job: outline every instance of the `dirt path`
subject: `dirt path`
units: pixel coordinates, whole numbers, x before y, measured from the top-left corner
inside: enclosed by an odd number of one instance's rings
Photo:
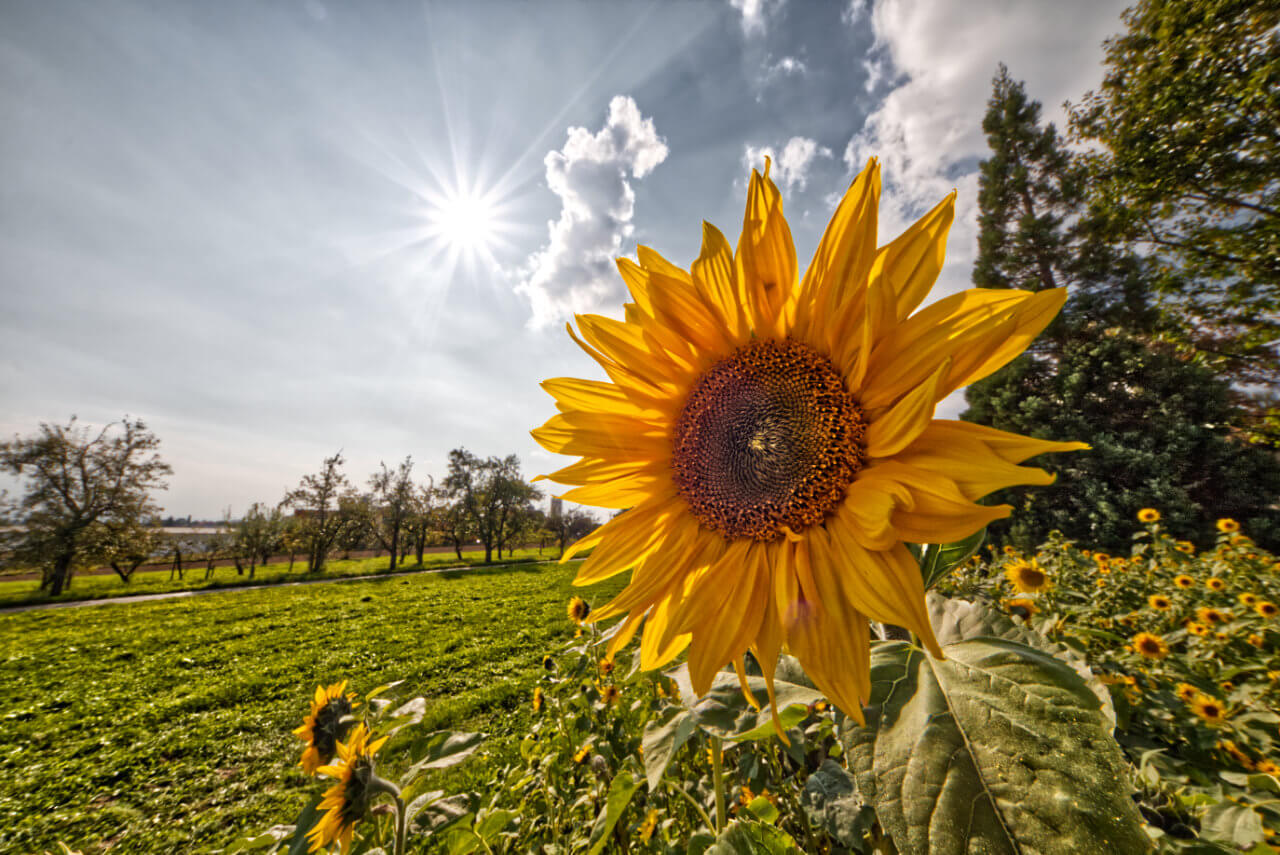
[[[38,610],[64,609],[113,604],[124,604],[182,598],[221,593],[235,593],[273,588],[357,581],[366,581],[405,576],[449,572],[482,570],[526,564],[541,564],[556,563],[559,559],[538,559],[501,562],[485,565],[458,565],[420,570],[414,570],[353,576],[314,579],[256,585],[218,587],[175,592],[90,599],[71,601],[0,607],[0,615]]]

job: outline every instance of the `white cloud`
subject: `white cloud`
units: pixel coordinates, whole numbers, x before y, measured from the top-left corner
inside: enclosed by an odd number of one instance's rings
[[[762,35],[767,27],[766,18],[772,7],[777,7],[782,5],[783,0],[729,0],[731,6],[741,13],[743,32],[748,35]]]
[[[876,40],[870,54],[876,84],[890,78],[896,83],[849,142],[843,156],[850,171],[860,170],[871,155],[881,159],[885,189],[880,215],[882,242],[896,236],[904,227],[954,188],[958,190],[956,218],[948,242],[948,260],[932,299],[969,287],[977,235],[977,161],[989,155],[981,125],[997,64],[1004,60],[1014,78],[1025,80],[1028,95],[1044,104],[1043,119],[1064,126],[1063,101],[1078,100],[1101,81],[1102,40],[1121,29],[1119,17],[1126,0],[1092,0],[1086,3],[1061,3],[1054,0],[1014,3],[1003,0],[979,0],[962,4],[941,0],[852,0],[844,17],[849,26],[872,26]]]
[[[762,169],[765,156],[772,158],[771,177],[778,183],[783,184],[787,190],[805,188],[810,167],[818,157],[829,158],[833,156],[830,149],[819,145],[815,140],[797,136],[787,141],[779,154],[774,146],[745,146],[743,158],[744,169],[749,170],[753,168]]]
[[[544,160],[548,187],[562,199],[560,218],[549,222],[549,242],[529,258],[527,277],[516,289],[532,300],[531,326],[540,327],[580,312],[593,311],[608,302],[617,303],[622,287],[613,260],[623,253],[623,241],[632,234],[635,196],[630,179],[643,178],[668,156],[664,139],[657,134],[652,118],[643,118],[633,98],[618,95],[612,99],[604,126],[594,134],[584,127],[571,127],[562,150],[549,152]]]
[[[794,74],[804,74],[807,70],[805,63],[793,56],[785,56],[776,62],[768,66],[765,75],[768,78],[774,78]]]

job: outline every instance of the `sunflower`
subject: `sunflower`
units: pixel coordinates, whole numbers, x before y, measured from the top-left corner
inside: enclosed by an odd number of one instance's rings
[[[336,840],[340,842],[342,852],[346,853],[351,844],[354,827],[366,814],[373,796],[378,792],[378,780],[374,774],[373,756],[386,741],[387,736],[368,744],[370,732],[362,722],[353,731],[348,742],[338,744],[339,764],[322,766],[318,771],[338,780],[326,793],[316,809],[325,813],[307,836],[312,840],[309,852],[316,852]]]
[[[1276,775],[1280,774],[1280,765],[1270,760],[1261,760],[1256,765],[1256,771],[1271,775]]]
[[[1105,564],[1110,560],[1109,554],[1102,552],[1098,552],[1093,555],[1094,563]]]
[[[1255,611],[1264,618],[1271,618],[1276,616],[1280,609],[1276,604],[1268,601],[1262,601],[1256,604]]]
[[[1039,610],[1032,600],[1025,598],[1016,598],[1005,601],[1006,610],[1013,614],[1024,618],[1025,619],[1037,614]]]
[[[1203,637],[1209,634],[1211,630],[1205,625],[1199,622],[1191,621],[1186,626],[1188,632],[1192,633],[1194,635]]]
[[[351,714],[359,704],[354,699],[358,696],[353,692],[345,692],[347,680],[325,687],[317,686],[311,704],[310,712],[305,718],[303,724],[292,731],[306,744],[300,763],[307,775],[314,775],[317,769],[332,760],[337,750],[338,743],[345,737],[353,722]]]
[[[702,251],[687,273],[644,246],[638,249],[639,263],[617,263],[633,298],[622,321],[579,314],[580,346],[601,365],[611,382],[557,379],[542,383],[561,411],[532,434],[549,451],[583,457],[548,477],[574,487],[563,499],[610,508],[630,508],[572,546],[563,560],[592,547],[574,582],[584,586],[632,569],[630,584],[591,618],[627,617],[610,646],[618,650],[644,625],[640,667],[659,668],[688,648],[692,688],[705,694],[717,669],[753,651],[771,691],[778,654],[786,647],[823,692],[860,723],[869,692],[869,619],[906,627],[935,656],[942,656],[928,619],[919,567],[904,543],[945,543],[960,539],[1011,513],[1010,505],[980,506],[975,500],[1007,485],[1053,483],[1053,475],[1016,464],[1039,453],[1087,449],[1085,444],[1041,441],[969,423],[932,418],[937,401],[1007,364],[1043,330],[1065,301],[1065,289],[1032,292],[970,289],[916,311],[941,268],[945,236],[953,219],[954,193],[885,247],[875,248],[880,167],[873,159],[848,190],[802,278],[777,188],[767,175],[751,174],[743,231],[736,251],[714,226],[704,225]]]
[[[1216,526],[1219,532],[1226,533],[1234,533],[1239,531],[1240,527],[1239,523],[1233,519],[1229,518],[1222,518],[1217,521]]]
[[[581,765],[589,756],[593,747],[591,742],[587,742],[573,755],[573,763],[576,765]]]
[[[1202,623],[1212,626],[1218,624],[1226,623],[1231,618],[1229,614],[1222,612],[1215,608],[1214,607],[1201,607],[1196,610],[1197,619]]]
[[[656,808],[649,809],[641,826],[639,832],[641,843],[647,844],[655,831],[659,814]]]
[[[1150,608],[1160,611],[1166,611],[1170,609],[1172,604],[1168,598],[1162,595],[1156,594],[1150,596],[1148,600]]]
[[[1246,639],[1249,644],[1260,649],[1264,646],[1265,640],[1262,636],[1255,633],[1250,633]]]
[[[555,666],[555,660],[549,655],[543,655],[541,662],[543,668],[548,671],[554,670]]]
[[[1151,508],[1143,508],[1138,512],[1137,517],[1140,522],[1147,523],[1159,522],[1161,516],[1158,510]]]
[[[1145,658],[1156,659],[1164,659],[1168,654],[1168,647],[1166,643],[1160,636],[1145,632],[1134,636],[1133,649]]]
[[[1219,592],[1225,589],[1225,582],[1221,579],[1217,577],[1210,577],[1205,583],[1207,588],[1212,591]]]
[[[1178,697],[1185,702],[1191,702],[1200,692],[1192,685],[1185,683],[1178,683],[1175,691]]]
[[[1192,712],[1208,724],[1216,726],[1224,723],[1226,710],[1222,702],[1211,696],[1199,693],[1190,703]]]
[[[567,617],[576,625],[580,625],[585,621],[591,612],[591,607],[580,597],[574,596],[569,601],[567,608]]]
[[[1239,594],[1238,601],[1243,605],[1247,607],[1254,607],[1260,599],[1256,594],[1246,592]]]
[[[606,706],[610,706],[617,702],[620,697],[621,692],[616,685],[610,684],[601,691],[601,700]]]
[[[1011,563],[1005,571],[1005,575],[1016,590],[1022,593],[1038,593],[1046,590],[1051,587],[1051,581],[1035,559],[1028,561],[1019,559]]]
[[[1194,544],[1189,541],[1183,540],[1175,541],[1175,549],[1186,554],[1190,554],[1194,553]]]
[[[540,712],[544,703],[544,693],[542,687],[535,687],[532,699],[532,703],[533,711],[536,713]]]
[[[600,661],[598,667],[601,675],[606,676],[611,675],[615,668],[615,662],[611,656],[601,660]]]

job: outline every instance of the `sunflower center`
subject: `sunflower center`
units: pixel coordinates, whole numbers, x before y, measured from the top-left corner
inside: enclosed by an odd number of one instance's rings
[[[695,383],[675,426],[672,460],[673,481],[698,521],[729,539],[746,538],[769,542],[782,536],[784,528],[796,532],[822,521],[836,508],[865,459],[865,416],[830,360],[803,344],[792,341],[753,341],[709,369]]]
[[[331,698],[317,713],[313,733],[313,744],[326,762],[335,755],[337,743],[343,739],[351,726],[350,719],[343,720],[352,713],[352,705],[346,697],[339,696]]]

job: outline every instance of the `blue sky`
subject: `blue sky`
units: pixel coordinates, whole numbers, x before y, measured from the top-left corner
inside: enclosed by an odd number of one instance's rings
[[[881,157],[885,181],[880,227],[885,241],[953,188],[961,192],[945,270],[934,297],[967,287],[975,245],[976,166],[986,149],[979,124],[997,62],[1004,61],[1061,125],[1061,106],[1100,82],[1101,40],[1120,29],[1120,2],[693,0],[662,2],[150,2],[49,0],[0,6],[0,434],[29,434],[40,421],[146,419],[175,471],[160,501],[169,513],[209,518],[259,500],[273,502],[339,448],[354,483],[412,453],[419,476],[442,476],[449,448],[463,446],[480,455],[517,453],[530,476],[563,465],[527,435],[554,410],[537,382],[551,376],[599,376],[562,329],[573,310],[619,314],[624,292],[610,260],[645,243],[684,266],[696,255],[703,218],[737,239],[748,170],[770,152],[802,261],[810,256],[836,198],[869,155]],[[964,404],[954,397],[937,414],[954,417]]]

